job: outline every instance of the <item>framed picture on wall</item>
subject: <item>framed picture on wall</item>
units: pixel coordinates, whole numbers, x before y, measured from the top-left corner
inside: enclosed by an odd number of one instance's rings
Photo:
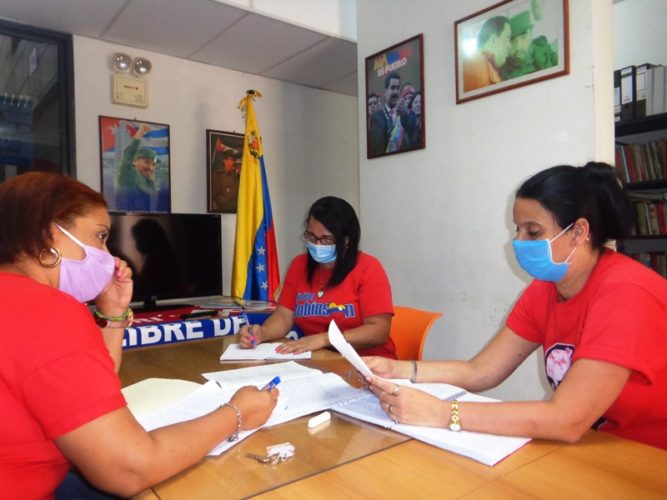
[[[425,117],[423,63],[423,35],[421,34],[365,58],[367,137],[367,158],[373,158],[418,149],[425,148]]]
[[[238,133],[218,131],[207,129],[207,179],[208,201],[208,211],[216,213],[237,213],[238,195],[244,135]]]
[[[170,212],[170,162],[169,125],[113,117],[99,116],[101,179],[102,192],[109,206],[109,210],[119,211]]]
[[[535,83],[569,73],[568,0],[505,0],[455,22],[456,100],[458,104],[507,90]]]

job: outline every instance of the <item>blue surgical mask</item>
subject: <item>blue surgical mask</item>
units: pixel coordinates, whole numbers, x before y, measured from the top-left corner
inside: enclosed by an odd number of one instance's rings
[[[518,240],[516,239],[512,241],[515,256],[521,268],[534,278],[543,281],[558,282],[562,280],[570,265],[569,260],[577,248],[575,247],[563,263],[556,263],[553,261],[551,243],[559,237],[573,225],[570,224],[551,240],[547,239],[541,240]]]
[[[335,261],[337,256],[336,251],[336,245],[320,245],[314,244],[308,241],[306,244],[307,249],[312,258],[317,262],[321,264],[326,264]]]

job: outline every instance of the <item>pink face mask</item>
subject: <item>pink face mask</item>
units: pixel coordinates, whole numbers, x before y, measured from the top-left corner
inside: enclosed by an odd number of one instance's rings
[[[83,260],[68,259],[63,257],[60,266],[60,277],[59,290],[69,294],[81,302],[87,302],[97,297],[111,282],[115,265],[113,256],[107,252],[91,246],[84,244],[71,234],[60,226],[56,225],[63,233],[84,250],[85,256]]]

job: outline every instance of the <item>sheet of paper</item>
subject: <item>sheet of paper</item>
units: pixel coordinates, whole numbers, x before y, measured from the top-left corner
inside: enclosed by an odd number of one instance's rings
[[[262,387],[275,376],[279,376],[283,382],[288,380],[318,375],[322,373],[321,371],[313,368],[306,367],[294,361],[286,361],[286,362],[228,370],[204,373],[202,375],[205,379],[218,381],[220,384],[232,387],[240,387],[246,385],[255,385]]]
[[[348,384],[338,375],[334,373],[326,373],[317,376],[293,379],[282,382],[277,386],[280,392],[279,403],[284,396],[286,405],[284,411],[271,417],[266,426],[273,425],[326,409],[345,401],[358,397],[365,391],[353,387]]]
[[[160,378],[149,378],[126,387],[121,390],[128,404],[128,408],[136,418],[140,415],[149,414],[174,403],[190,394],[202,386],[202,384],[185,380]]]
[[[329,324],[328,333],[328,337],[330,344],[344,356],[362,375],[367,376],[373,375],[371,371],[355,350],[346,340],[333,319]]]
[[[492,466],[530,441],[529,438],[502,436],[464,431],[453,432],[448,429],[401,424],[397,424],[383,411],[377,398],[371,392],[367,392],[358,398],[332,407],[334,411],[387,428],[444,449],[469,457],[487,465]],[[498,401],[493,399],[478,395],[469,393],[457,387],[446,384],[414,384],[415,388],[422,389],[443,400],[449,400],[454,397],[460,401],[484,402],[491,403]]]
[[[208,381],[197,390],[181,400],[154,413],[138,416],[137,420],[147,431],[173,424],[190,420],[202,416],[215,410],[230,400],[237,389],[221,387],[216,381]],[[253,433],[258,429],[239,432],[239,439],[234,442],[223,441],[210,451],[208,455],[218,455]],[[287,406],[288,399],[286,395],[281,395],[275,409],[266,425],[273,425],[270,419],[280,419]]]
[[[358,354],[354,348],[349,344],[333,319],[330,323],[328,330],[328,335],[329,341],[333,347],[351,363],[364,377],[374,375],[368,367]],[[413,385],[408,379],[386,379],[375,376],[378,378],[390,381],[400,385]]]
[[[222,361],[255,360],[281,359],[285,360],[298,359],[311,359],[312,353],[308,352],[297,354],[282,354],[275,351],[279,343],[263,343],[251,349],[243,349],[237,344],[230,344],[225,350],[220,359]]]

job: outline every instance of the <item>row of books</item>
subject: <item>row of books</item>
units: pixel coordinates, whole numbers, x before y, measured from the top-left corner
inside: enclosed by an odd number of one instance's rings
[[[646,117],[667,112],[667,67],[650,63],[646,63],[639,65],[631,65],[614,71],[614,87],[615,121],[622,122]]]
[[[663,235],[667,235],[667,203],[664,201],[632,201],[635,207],[636,217],[636,223],[635,227],[636,235],[642,236]]]
[[[630,254],[629,256],[651,268],[664,277],[667,278],[667,254],[663,252],[644,252],[640,253]]]
[[[646,143],[616,144],[615,149],[615,162],[618,175],[629,183],[636,182],[667,179],[667,140],[661,138],[660,140],[652,141]]]

